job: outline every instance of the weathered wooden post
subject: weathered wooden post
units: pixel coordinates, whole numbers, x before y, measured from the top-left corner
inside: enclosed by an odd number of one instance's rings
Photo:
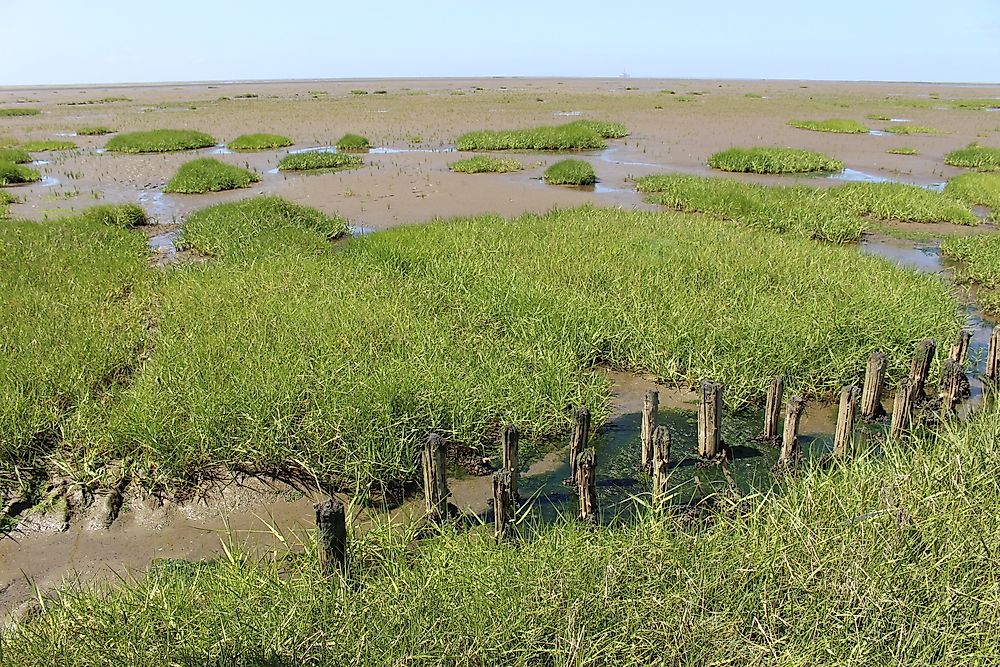
[[[963,367],[966,359],[972,336],[971,332],[962,329],[956,340],[951,347],[949,353],[949,359]]]
[[[658,391],[654,390],[650,390],[645,395],[642,415],[641,434],[642,450],[641,454],[642,466],[643,470],[649,470],[652,462],[653,439],[653,433],[656,428],[659,408]]]
[[[321,570],[325,575],[329,575],[336,571],[342,575],[346,574],[347,536],[345,504],[334,498],[330,498],[314,505],[316,519],[318,556]]]
[[[911,385],[911,401],[916,401],[924,395],[924,391],[929,375],[930,369],[936,350],[936,342],[932,339],[925,339],[918,343],[912,360],[910,377]]]
[[[870,356],[866,369],[861,402],[861,419],[871,420],[881,416],[884,412],[881,403],[881,397],[885,380],[887,357],[884,353],[876,352]]]
[[[949,359],[944,363],[942,383],[942,409],[945,414],[951,414],[955,409],[961,397],[964,375],[961,363],[953,359]]]
[[[786,407],[781,452],[779,462],[788,465],[794,464],[799,457],[798,431],[801,417],[804,410],[804,401],[799,395],[793,395],[787,403]]]
[[[834,442],[833,453],[834,457],[844,457],[853,453],[853,435],[857,417],[857,410],[860,391],[855,385],[843,387],[841,394]]]
[[[432,433],[428,438],[422,454],[424,485],[425,504],[428,517],[435,522],[445,519],[448,515],[448,498],[450,494],[448,489],[446,469],[446,443],[440,435]]]
[[[590,411],[586,408],[580,408],[574,412],[574,426],[571,439],[569,456],[570,460],[571,482],[574,486],[579,486],[578,469],[579,471],[579,458],[587,447],[589,435],[590,423]]]
[[[510,489],[512,496],[516,501],[518,497],[519,465],[518,453],[519,449],[519,432],[513,424],[509,424],[504,427],[501,435],[502,451],[502,470],[510,472]]]
[[[774,441],[778,436],[784,385],[784,376],[779,375],[774,378],[771,383],[767,393],[764,421],[764,429],[762,434],[762,438]]]
[[[896,440],[902,438],[909,428],[915,392],[911,378],[901,383],[897,388],[894,400],[890,429],[890,438]]]
[[[985,373],[985,379],[994,383],[1000,382],[1000,325],[996,325],[993,329],[989,345]]]
[[[493,478],[494,511],[495,517],[495,536],[498,541],[506,540],[511,536],[515,511],[515,500],[516,496],[513,489],[513,481],[515,476],[508,468],[494,473]]]
[[[698,441],[698,454],[705,458],[714,458],[721,449],[722,388],[720,384],[710,381],[703,381],[701,387],[701,397],[698,415],[699,434]]]
[[[598,502],[596,484],[596,454],[594,448],[588,448],[581,453],[578,463],[578,479],[577,490],[580,507],[580,519],[587,523],[596,524],[598,520]]]
[[[654,507],[659,507],[663,502],[667,493],[667,481],[669,474],[669,463],[671,443],[671,434],[666,426],[657,426],[652,435],[652,454],[651,458],[652,492]]]

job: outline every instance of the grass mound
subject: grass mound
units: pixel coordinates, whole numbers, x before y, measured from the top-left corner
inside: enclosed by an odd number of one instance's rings
[[[164,192],[192,194],[222,191],[248,187],[253,184],[260,181],[260,176],[255,172],[233,165],[227,164],[213,158],[202,158],[186,163],[179,168],[177,172],[166,185]]]
[[[0,108],[0,117],[9,117],[32,116],[41,114],[40,110],[36,108],[18,107],[20,108]]]
[[[587,161],[569,159],[556,162],[546,169],[543,175],[543,179],[546,183],[556,185],[591,185],[596,183],[597,179],[594,169]]]
[[[838,133],[849,133],[854,134],[867,133],[870,131],[868,127],[856,121],[848,119],[828,119],[824,120],[792,120],[788,122],[789,125],[797,128],[815,131]]]
[[[41,174],[35,170],[20,164],[0,161],[0,186],[6,186],[24,184],[35,182],[41,180]]]
[[[509,158],[500,158],[488,156],[476,156],[471,158],[460,160],[449,164],[449,170],[456,172],[473,174],[476,173],[505,173],[523,170],[523,165],[517,160]]]
[[[347,133],[337,140],[336,145],[337,151],[350,152],[367,152],[370,147],[370,143],[368,139],[360,135]]]
[[[844,169],[844,163],[817,152],[801,149],[765,147],[754,147],[752,148],[734,148],[713,154],[708,161],[709,166],[723,171],[749,173],[772,174],[821,172],[835,172]]]
[[[949,179],[945,189],[946,194],[956,199],[975,205],[987,207],[991,210],[991,220],[1000,222],[1000,173],[967,173]]]
[[[136,204],[118,204],[116,205],[102,205],[91,207],[76,215],[74,219],[89,224],[98,224],[127,229],[131,229],[149,224],[149,220],[143,208]]]
[[[880,220],[924,223],[935,222],[947,222],[966,225],[977,225],[981,222],[967,207],[952,197],[917,186],[897,183],[848,183],[829,190],[830,204],[833,209],[842,209],[855,214]]]
[[[954,166],[970,168],[986,171],[1000,170],[1000,148],[992,148],[973,143],[966,147],[948,153],[945,157],[945,163]]]
[[[38,140],[24,143],[22,146],[23,149],[30,152],[39,152],[69,150],[76,149],[77,145],[74,142],[66,140]]]
[[[245,134],[238,137],[228,144],[228,148],[234,151],[241,152],[258,151],[276,149],[290,146],[294,143],[291,138],[281,135],[261,133],[254,134]]]
[[[101,136],[114,133],[114,130],[103,126],[87,126],[76,129],[76,133],[80,136]]]
[[[935,128],[923,125],[907,124],[899,124],[884,128],[884,131],[890,133],[903,135],[920,134],[941,134],[942,132]]]
[[[911,147],[895,147],[887,149],[886,153],[890,154],[903,155],[919,155],[919,150],[915,148]]]
[[[330,171],[356,168],[363,165],[362,158],[356,155],[326,151],[310,151],[299,153],[292,153],[287,155],[279,162],[278,169],[282,171],[310,171],[315,170]]]
[[[865,115],[865,118],[869,120],[884,121],[890,121],[891,117],[888,115],[880,113],[873,113]]]
[[[623,124],[582,120],[558,126],[543,126],[529,129],[498,131],[478,131],[465,134],[456,139],[456,148],[461,151],[536,150],[534,151],[602,149],[606,147],[605,139],[622,137],[628,134]]]
[[[207,134],[191,130],[176,130],[167,129],[119,134],[108,141],[105,147],[107,151],[125,153],[154,153],[190,150],[214,146],[216,142],[214,138]]]
[[[22,148],[0,148],[0,162],[5,162],[17,164],[26,164],[32,162],[32,157],[27,151]]]
[[[1000,317],[1000,233],[992,233],[983,235],[947,237],[941,244],[942,254],[965,263],[959,271],[961,279],[979,286],[977,298],[987,313]]]

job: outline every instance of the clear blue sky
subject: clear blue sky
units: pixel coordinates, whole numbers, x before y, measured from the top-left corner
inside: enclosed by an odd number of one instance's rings
[[[684,0],[634,3],[582,0],[576,2],[452,0],[433,2],[382,0],[338,2],[172,0],[168,2],[136,0],[53,0],[44,3],[3,1],[1,11],[6,56],[0,65],[0,85],[245,79],[515,75],[534,76],[615,76],[625,72],[636,77],[782,78],[999,82],[1000,78],[1000,0],[842,0],[838,2],[801,0]]]

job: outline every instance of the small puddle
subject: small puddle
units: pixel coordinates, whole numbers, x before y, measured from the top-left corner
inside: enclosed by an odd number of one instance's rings
[[[440,148],[396,148],[394,147],[378,147],[370,148],[368,152],[371,154],[396,154],[419,153],[452,153],[457,152],[456,148],[451,146]]]
[[[49,176],[43,176],[39,183],[40,187],[52,187],[60,184],[59,180],[53,177]]]
[[[219,155],[226,155],[233,154],[232,150],[228,149],[228,147],[224,145],[219,145],[209,150],[210,154]]]
[[[60,137],[74,137],[78,136],[76,132],[62,132],[60,133],[56,133],[55,136]]]
[[[150,250],[160,256],[160,261],[168,260],[177,254],[176,242],[181,232],[181,229],[173,229],[163,233],[151,236],[148,241],[148,246]]]
[[[353,237],[356,236],[361,236],[373,233],[377,231],[375,228],[360,225],[356,226],[352,225],[348,227],[348,234]]]
[[[579,111],[560,111],[552,113],[555,116],[559,116],[568,117],[581,116],[583,112]]]
[[[618,160],[613,157],[616,152],[620,151],[620,147],[612,147],[597,153],[598,159],[604,162],[619,165],[647,167],[661,169],[668,169],[671,167],[662,164],[637,161]]]
[[[868,174],[864,172],[848,168],[846,168],[840,172],[829,174],[827,178],[852,182],[864,182],[877,183],[898,182],[891,178]]]
[[[872,129],[874,130],[869,130],[868,134],[872,136],[882,137],[889,136],[893,133],[886,132],[881,130],[876,130]]]
[[[51,164],[51,162],[47,160],[34,160],[30,163],[32,167],[33,166],[43,166]]]

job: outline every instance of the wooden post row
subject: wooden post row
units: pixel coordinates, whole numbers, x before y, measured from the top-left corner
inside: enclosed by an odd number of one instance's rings
[[[894,400],[890,429],[890,439],[900,439],[907,431],[910,425],[913,402],[915,395],[914,386],[911,378],[901,383],[897,388]]]
[[[972,336],[971,332],[963,330],[959,334],[955,342],[951,347],[949,353],[949,359],[963,367],[966,359]]]
[[[841,394],[834,442],[833,453],[834,457],[844,457],[853,454],[854,431],[857,419],[857,410],[861,391],[853,385],[843,387]]]
[[[322,572],[327,575],[332,574],[335,570],[342,575],[346,574],[347,546],[346,514],[344,504],[333,497],[314,505],[317,530],[317,542],[319,561]]]
[[[912,360],[910,377],[911,385],[911,401],[914,401],[923,396],[925,387],[929,376],[930,368],[935,354],[936,344],[933,339],[925,339],[918,343]]]
[[[881,402],[886,371],[887,357],[884,353],[876,352],[870,356],[866,370],[861,401],[861,418],[867,420],[875,419],[884,413]]]
[[[945,362],[943,370],[942,387],[942,410],[946,415],[953,413],[961,398],[964,375],[961,363],[950,358]]]
[[[705,458],[714,458],[721,449],[722,386],[715,382],[703,381],[701,387],[701,397],[698,415],[699,434],[698,441],[698,454]]]
[[[779,427],[781,416],[781,409],[784,385],[784,377],[779,375],[773,379],[767,393],[764,424],[764,429],[762,437],[769,440],[776,440],[779,434]]]

